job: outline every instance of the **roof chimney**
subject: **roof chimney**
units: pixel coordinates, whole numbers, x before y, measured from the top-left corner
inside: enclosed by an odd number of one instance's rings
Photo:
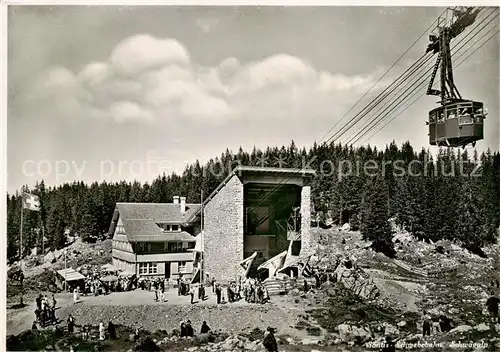
[[[180,197],[180,211],[181,213],[185,213],[186,209],[186,197]]]
[[[175,204],[179,204],[179,196],[173,196],[173,203]]]

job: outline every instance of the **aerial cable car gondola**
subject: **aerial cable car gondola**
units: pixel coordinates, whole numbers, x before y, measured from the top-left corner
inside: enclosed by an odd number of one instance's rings
[[[450,23],[447,23],[446,18],[440,18],[438,22],[437,33],[429,36],[430,43],[427,48],[426,53],[431,52],[438,55],[427,91],[427,95],[441,96],[441,106],[429,112],[429,139],[431,145],[454,147],[464,147],[469,144],[475,145],[476,141],[483,139],[483,121],[487,115],[481,102],[463,99],[460,94],[454,82],[451,57],[450,41],[461,33],[474,22],[480,10],[472,7],[464,9],[453,9]],[[436,74],[440,67],[440,91],[432,88]]]

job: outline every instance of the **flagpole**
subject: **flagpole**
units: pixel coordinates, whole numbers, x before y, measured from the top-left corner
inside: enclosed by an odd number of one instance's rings
[[[42,238],[41,237],[42,243],[42,258],[44,255],[44,225],[42,220],[41,224],[41,228]]]
[[[203,285],[204,283],[204,237],[203,228],[204,230],[203,221],[203,190],[201,190],[201,240],[200,238],[201,246],[201,264],[200,281]]]
[[[24,192],[22,192],[21,197],[21,214],[20,233],[20,264],[21,272],[23,269],[23,240],[22,242],[23,234],[23,224],[24,210],[23,212],[24,206]]]
[[[65,294],[67,291],[67,255],[66,251],[67,253],[66,247],[64,250],[64,254],[65,270]]]
[[[21,275],[24,276],[23,269],[23,245],[22,241],[23,229],[23,224],[24,210],[23,212],[24,206],[24,192],[22,192],[21,195],[21,214],[20,235],[20,265]],[[23,300],[23,290],[24,292],[23,284],[23,280],[22,279],[21,284],[21,288],[20,305],[22,306],[24,305]]]

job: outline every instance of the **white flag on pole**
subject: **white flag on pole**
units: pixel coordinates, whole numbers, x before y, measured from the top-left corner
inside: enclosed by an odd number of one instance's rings
[[[39,211],[40,209],[40,201],[38,196],[31,194],[27,193],[23,193],[23,208],[28,209],[34,211]]]

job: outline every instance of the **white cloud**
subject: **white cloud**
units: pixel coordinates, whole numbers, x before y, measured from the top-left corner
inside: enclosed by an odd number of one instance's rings
[[[146,34],[144,35],[138,35],[127,38],[117,45],[111,54],[110,61],[114,68],[120,73],[124,75],[134,75],[147,70],[161,67],[165,65],[178,63],[185,64],[189,62],[189,56],[185,47],[176,40],[168,39],[158,39]]]
[[[346,98],[364,91],[374,83],[374,74],[351,76],[317,70],[310,64],[299,58],[285,54],[276,54],[254,62],[242,63],[236,58],[229,57],[212,67],[204,67],[193,62],[184,46],[176,40],[155,38],[149,35],[137,35],[125,39],[114,48],[106,62],[91,62],[76,74],[64,68],[54,68],[41,77],[31,93],[37,98],[50,96],[50,105],[64,107],[59,115],[86,118],[100,118],[122,123],[133,121],[167,121],[171,123],[177,121],[194,120],[220,123],[228,119],[237,119],[251,116],[255,119],[271,117],[292,119],[308,117],[314,118],[315,114],[333,114],[342,104],[346,104]]]

